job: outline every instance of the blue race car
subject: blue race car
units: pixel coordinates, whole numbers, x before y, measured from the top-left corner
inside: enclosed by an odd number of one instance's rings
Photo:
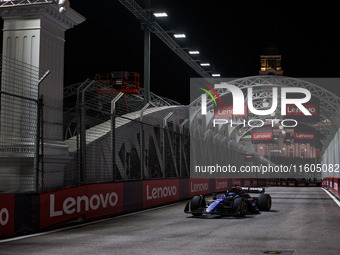
[[[210,215],[219,215],[223,216],[232,215],[244,217],[246,214],[255,213],[259,213],[259,211],[269,211],[271,208],[271,197],[269,194],[265,194],[265,188],[242,188],[236,185],[229,191],[224,192],[223,196],[216,196],[216,194],[213,194],[213,201],[207,201],[203,195],[196,196],[192,198],[191,202],[188,202],[185,207],[184,212],[192,214],[193,216]],[[253,197],[248,194],[251,193],[259,193],[259,197]]]

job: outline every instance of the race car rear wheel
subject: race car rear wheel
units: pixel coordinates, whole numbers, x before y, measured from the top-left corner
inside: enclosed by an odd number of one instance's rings
[[[233,204],[233,207],[235,211],[235,215],[242,216],[240,217],[245,217],[247,212],[247,204],[245,198],[241,197],[236,197]]]
[[[258,207],[260,211],[269,211],[271,208],[271,196],[268,194],[260,194],[260,196],[258,198]]]
[[[191,211],[195,211],[201,209],[199,208],[205,207],[205,200],[203,196],[194,196],[191,201]],[[195,216],[200,216],[203,214],[199,212],[192,212],[192,215]]]

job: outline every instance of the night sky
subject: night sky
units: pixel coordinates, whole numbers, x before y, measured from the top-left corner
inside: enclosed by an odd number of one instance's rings
[[[340,69],[340,47],[339,24],[340,17],[336,3],[324,5],[320,2],[308,2],[307,7],[301,4],[289,5],[282,1],[271,1],[266,3],[262,1],[236,1],[214,0],[207,1],[177,0],[169,0],[162,1],[152,0],[152,8],[167,11],[169,17],[156,20],[166,31],[181,32],[186,33],[187,39],[176,40],[182,47],[200,51],[200,56],[196,58],[210,62],[213,69],[224,77],[243,77],[257,75],[260,67],[260,60],[259,56],[265,47],[277,47],[282,55],[282,65],[285,76],[294,77],[339,77]],[[71,0],[71,7],[87,18],[86,22],[66,32],[65,69],[65,86],[91,78],[97,73],[116,71],[128,71],[140,73],[143,82],[143,33],[139,21],[117,0],[102,0],[98,1],[82,0]],[[151,91],[159,95],[173,99],[185,104],[189,103],[189,89],[190,77],[200,77],[161,41],[156,36],[152,34],[151,49]],[[340,88],[332,87],[332,91],[340,95]],[[144,0],[136,0],[143,7]]]

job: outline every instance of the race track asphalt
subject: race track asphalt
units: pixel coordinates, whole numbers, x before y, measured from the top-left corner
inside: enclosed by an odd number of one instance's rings
[[[319,187],[313,188],[271,187],[266,190],[271,195],[273,203],[271,211],[242,218],[232,217],[193,217],[183,212],[185,201],[163,207],[103,220],[86,225],[74,226],[45,233],[21,239],[0,242],[0,254],[47,254],[51,255],[60,254],[113,254],[117,255],[134,254],[177,254],[250,254],[254,255],[263,254],[329,254],[333,255],[340,254],[340,207]]]

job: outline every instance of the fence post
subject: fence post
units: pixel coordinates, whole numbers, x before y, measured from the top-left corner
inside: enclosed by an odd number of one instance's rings
[[[43,144],[43,96],[40,96],[38,100],[36,101],[37,103],[37,109],[36,138],[36,146],[35,157],[36,177],[36,192],[43,191],[44,189],[44,165]],[[41,189],[39,189],[39,181],[41,180]],[[41,148],[40,146],[41,143]],[[41,179],[40,178],[41,175]]]
[[[77,88],[77,110],[76,108],[77,114],[77,139],[78,163],[77,168],[78,166],[78,185],[80,185],[82,181],[83,182],[84,182],[86,175],[85,176],[86,170],[86,114],[85,95],[86,91],[96,82],[94,81],[87,80]]]
[[[179,144],[180,142],[179,149],[180,150],[179,157],[180,157],[179,164],[180,167],[179,172],[180,178],[182,178],[182,153],[183,147],[182,149],[183,145],[183,137],[184,133],[183,135],[184,126],[188,121],[188,119],[186,119],[180,124],[179,128],[180,134],[180,139]]]
[[[116,148],[115,143],[116,145],[115,136],[116,117],[116,112],[115,105],[118,100],[125,94],[121,92],[119,92],[115,98],[111,101],[111,140],[112,158],[112,166],[113,182],[117,181],[116,180],[116,175],[117,171],[116,164]]]
[[[162,162],[163,172],[163,177],[165,180],[166,176],[166,171],[165,166],[166,166],[165,162],[166,158],[166,154],[165,133],[166,132],[165,130],[167,126],[167,122],[169,118],[173,115],[173,112],[169,112],[163,119],[162,132],[163,152]]]
[[[142,181],[144,179],[145,161],[145,154],[144,156],[145,150],[144,132],[144,130],[143,115],[145,111],[150,105],[150,103],[148,103],[141,109],[140,114],[140,158],[141,176]]]
[[[44,191],[44,137],[44,131],[43,127],[44,121],[43,114],[44,114],[43,110],[44,106],[43,100],[43,96],[42,94],[39,98],[40,92],[40,88],[41,84],[50,73],[50,70],[47,70],[44,74],[38,81],[38,90],[37,111],[37,128],[36,133],[37,131],[36,138],[36,153],[35,157],[36,163],[36,173],[37,177],[36,182],[36,192],[39,192],[39,173],[41,172],[41,187],[41,191]],[[40,170],[40,165],[41,167],[41,171]],[[41,148],[40,146],[41,143]],[[41,157],[40,155],[41,152]]]

